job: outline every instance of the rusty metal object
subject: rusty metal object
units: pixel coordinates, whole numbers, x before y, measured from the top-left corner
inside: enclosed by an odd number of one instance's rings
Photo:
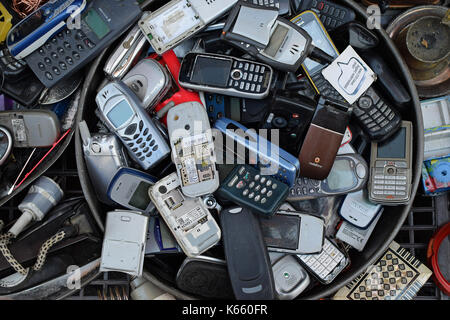
[[[450,28],[447,24],[442,22],[447,13],[448,8],[440,6],[419,6],[406,11],[390,23],[386,31],[394,41],[401,52],[409,68],[417,88],[420,97],[435,97],[445,95],[450,93]]]

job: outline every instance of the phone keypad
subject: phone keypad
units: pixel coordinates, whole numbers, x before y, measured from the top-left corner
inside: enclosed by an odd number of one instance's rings
[[[27,57],[25,59],[30,67],[47,87],[51,86],[63,78],[67,74],[78,67],[80,62],[84,57],[89,55],[89,51],[95,48],[96,44],[80,29],[76,30],[71,30],[66,28],[49,40],[41,47]]]
[[[407,165],[405,161],[397,161],[393,162],[389,161],[376,161],[373,180],[373,187],[372,194],[380,196],[393,196],[403,198],[407,196]]]
[[[348,262],[348,260],[342,252],[329,240],[325,237],[324,245],[321,252],[317,254],[298,255],[301,262],[306,266],[308,270],[312,271],[315,276],[322,282],[327,283],[331,282],[340,272],[344,269]]]
[[[252,0],[253,4],[268,7],[274,7],[279,8],[279,1],[271,0]]]
[[[270,71],[267,66],[251,62],[252,61],[244,62],[238,61],[234,61],[229,80],[228,81],[228,86],[237,90],[256,94],[266,92],[268,84],[265,83],[267,78],[270,77]]]
[[[321,181],[304,177],[298,177],[293,187],[289,190],[288,200],[305,199],[312,197],[320,193],[321,189],[320,184],[321,186]]]
[[[240,165],[233,169],[224,181],[224,185],[219,190],[219,194],[220,194],[241,205],[248,207],[254,211],[267,215],[272,215],[285,199],[287,195],[289,186],[277,180],[270,176],[266,176],[261,174],[260,170],[248,165]]]
[[[311,9],[317,12],[320,19],[324,25],[328,29],[332,29],[337,27],[345,23],[354,19],[354,13],[345,7],[345,9],[327,2],[315,0],[312,0]]]
[[[157,129],[155,127],[155,132],[152,134],[147,126],[146,127],[142,120],[138,123],[133,123],[128,126],[124,131],[124,136],[120,137],[123,139],[128,150],[135,155],[137,159],[140,163],[146,169],[157,162],[167,154],[161,154],[158,152],[159,148],[159,144],[157,142],[158,138],[155,133]],[[159,139],[163,139],[160,136]]]

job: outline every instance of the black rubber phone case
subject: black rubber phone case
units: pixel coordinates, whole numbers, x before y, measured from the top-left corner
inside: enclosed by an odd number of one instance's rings
[[[250,210],[240,207],[234,207],[221,211],[220,218],[223,241],[228,270],[235,297],[239,300],[271,300],[275,299],[275,289],[270,260],[265,245],[258,220]]]

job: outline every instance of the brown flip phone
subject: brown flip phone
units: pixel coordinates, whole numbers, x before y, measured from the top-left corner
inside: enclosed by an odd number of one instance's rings
[[[332,167],[343,138],[347,126],[352,112],[351,105],[327,98],[321,97],[312,120],[299,154],[300,168],[300,176],[318,180],[322,180],[326,179]]]

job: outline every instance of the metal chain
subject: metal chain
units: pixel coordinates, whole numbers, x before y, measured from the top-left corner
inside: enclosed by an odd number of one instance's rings
[[[0,252],[15,271],[23,275],[27,275],[27,271],[15,258],[9,250],[8,245],[14,237],[13,233],[8,232],[5,234],[0,234]],[[52,246],[64,239],[66,235],[65,231],[61,230],[45,242],[41,247],[37,256],[37,259],[33,267],[33,271],[39,271],[43,266],[45,262],[48,252]],[[0,222],[0,231],[3,229],[4,223],[1,219]]]
[[[44,243],[41,247],[38,254],[37,259],[33,268],[34,271],[37,271],[41,269],[45,262],[47,255],[48,252],[52,246],[64,239],[66,234],[65,231],[62,230],[58,232]]]

